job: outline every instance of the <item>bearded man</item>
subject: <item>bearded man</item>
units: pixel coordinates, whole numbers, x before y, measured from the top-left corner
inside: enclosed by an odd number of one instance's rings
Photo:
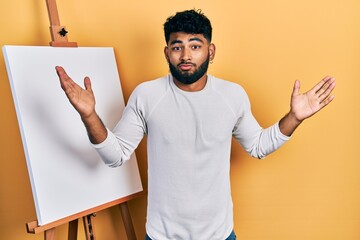
[[[233,206],[230,188],[230,159],[231,143],[233,136],[251,156],[261,159],[284,144],[303,120],[313,115],[333,100],[331,93],[335,86],[335,80],[331,77],[325,77],[309,91],[303,94],[299,93],[300,83],[296,80],[292,94],[290,111],[276,123],[267,128],[262,128],[253,116],[247,94],[240,85],[220,79],[207,73],[209,63],[214,59],[216,49],[212,41],[212,28],[209,19],[200,11],[186,10],[168,18],[164,25],[166,45],[164,49],[164,55],[169,65],[170,73],[166,76],[140,84],[131,95],[120,121],[112,131],[106,128],[95,111],[95,99],[89,78],[84,78],[85,90],[77,85],[66,73],[62,67],[56,67],[62,87],[71,103],[79,113],[85,125],[91,142],[105,163],[111,167],[120,166],[129,159],[143,137],[147,135],[148,167],[148,201],[146,231],[146,239],[161,240],[167,239],[182,240],[236,240],[233,221]]]

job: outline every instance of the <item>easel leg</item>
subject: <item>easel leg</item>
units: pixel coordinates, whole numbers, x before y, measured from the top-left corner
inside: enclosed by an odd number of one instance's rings
[[[120,209],[122,218],[124,223],[126,232],[128,239],[129,240],[136,240],[136,237],[132,222],[132,221],[129,210],[127,202],[126,202],[119,204]]]
[[[46,230],[44,233],[44,239],[47,240],[55,240],[55,228],[51,228],[53,229]]]
[[[69,223],[68,240],[77,240],[78,228],[78,219],[74,220],[70,222]]]
[[[96,240],[94,230],[91,219],[91,217],[94,215],[90,214],[92,215],[88,215],[84,217],[83,218],[84,228],[85,230],[86,240]]]

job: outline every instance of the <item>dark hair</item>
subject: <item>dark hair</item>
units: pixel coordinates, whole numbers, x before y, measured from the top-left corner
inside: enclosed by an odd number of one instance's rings
[[[212,36],[212,29],[210,21],[200,10],[185,10],[187,11],[178,12],[173,16],[168,17],[164,25],[164,31],[166,43],[169,41],[171,33],[179,32],[183,32],[193,34],[202,34],[210,43]]]

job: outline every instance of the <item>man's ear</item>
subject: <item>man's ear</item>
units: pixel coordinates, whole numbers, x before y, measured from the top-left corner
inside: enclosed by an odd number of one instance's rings
[[[167,46],[165,46],[164,49],[164,54],[167,61],[168,62],[169,62],[169,58],[168,53],[169,50]]]
[[[209,51],[210,61],[213,61],[215,57],[216,48],[215,44],[211,43],[209,46]]]

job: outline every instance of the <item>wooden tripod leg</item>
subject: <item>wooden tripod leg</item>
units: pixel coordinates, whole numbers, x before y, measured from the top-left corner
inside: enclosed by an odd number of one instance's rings
[[[132,221],[129,210],[127,202],[122,202],[124,203],[119,204],[120,209],[122,218],[125,226],[125,230],[128,238],[128,240],[136,240],[136,237],[132,222]]]
[[[69,240],[77,240],[78,228],[78,219],[77,219],[75,220],[74,220],[70,222],[69,222],[68,239]]]
[[[46,230],[44,233],[44,239],[47,240],[55,240],[55,228],[51,228],[53,229]]]
[[[93,226],[92,224],[91,217],[94,215],[92,214],[90,215],[84,216],[83,219],[84,226],[86,238],[86,240],[96,240],[96,239]]]

